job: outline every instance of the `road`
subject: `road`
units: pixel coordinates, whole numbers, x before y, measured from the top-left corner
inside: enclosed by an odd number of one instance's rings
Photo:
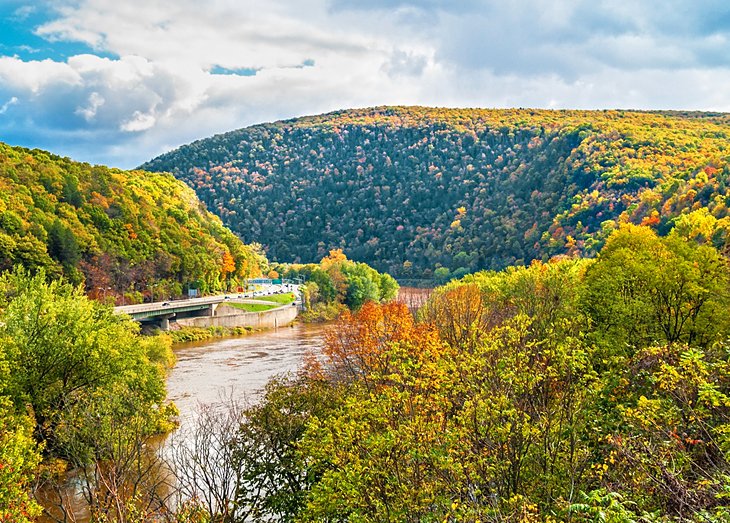
[[[242,293],[230,293],[196,298],[177,300],[168,300],[156,302],[115,307],[115,312],[119,314],[135,314],[192,306],[201,306],[221,303],[227,301],[239,301],[240,299],[270,295],[283,291],[296,293],[296,301],[300,301],[301,297],[299,293],[298,285],[289,285],[288,289],[284,289],[282,285],[259,285],[260,289],[254,292]]]

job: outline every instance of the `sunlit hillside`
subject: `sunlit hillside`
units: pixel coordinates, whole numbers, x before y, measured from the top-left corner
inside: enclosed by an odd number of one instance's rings
[[[220,288],[228,279],[258,274],[263,259],[222,225],[219,219],[207,212],[190,189],[169,175],[136,171],[124,171],[76,162],[38,150],[29,150],[0,144],[0,270],[7,270],[18,264],[31,269],[43,268],[52,276],[64,275],[73,282],[84,283],[90,295],[103,297],[128,295],[129,299],[139,299],[154,288],[158,293],[179,294],[189,286],[205,290]]]
[[[448,109],[412,107],[381,107],[353,110],[253,126],[189,144],[144,164],[145,169],[170,172],[190,185],[213,212],[246,241],[261,241],[272,260],[314,262],[333,248],[343,248],[348,256],[404,278],[445,278],[484,268],[496,269],[562,254],[594,256],[619,221],[648,225],[663,235],[673,227],[695,230],[721,248],[726,242],[730,133],[729,116],[717,113]]]

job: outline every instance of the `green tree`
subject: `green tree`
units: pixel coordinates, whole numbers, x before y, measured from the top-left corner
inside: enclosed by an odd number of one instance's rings
[[[141,339],[138,334],[139,326],[129,318],[114,314],[112,309],[87,299],[79,289],[58,281],[47,283],[43,273],[31,277],[21,270],[4,277],[0,283],[0,291],[6,302],[0,321],[0,346],[12,371],[8,381],[8,393],[19,408],[27,404],[32,409],[37,423],[35,431],[37,440],[46,444],[45,451],[64,455],[70,451],[59,437],[59,428],[69,422],[69,416],[93,397],[110,395],[127,397],[130,401],[128,415],[143,413],[150,418],[164,418],[165,367],[171,360],[169,344],[162,339]]]
[[[450,270],[446,267],[439,267],[434,270],[434,276],[438,284],[443,284],[449,281],[451,274]]]
[[[357,310],[367,301],[374,301],[378,300],[379,290],[376,283],[371,279],[365,275],[356,273],[349,273],[347,281],[347,290],[345,298],[345,303],[351,310]]]
[[[309,273],[308,280],[316,283],[319,289],[319,292],[323,300],[327,302],[333,301],[337,297],[337,292],[333,282],[329,275],[323,270],[318,267],[314,267]]]
[[[383,272],[380,276],[379,286],[380,290],[379,302],[384,302],[392,300],[396,298],[398,294],[399,285],[396,281],[391,275]]]
[[[48,229],[48,252],[51,257],[66,266],[71,267],[75,266],[81,258],[81,253],[78,243],[74,234],[69,228],[62,224],[60,220],[56,218]]]
[[[325,382],[300,376],[287,378],[276,378],[267,384],[263,402],[247,410],[236,437],[232,460],[242,475],[236,495],[236,505],[248,508],[254,520],[295,521],[305,503],[312,485],[318,480],[318,470],[297,450],[310,422],[314,419],[325,417],[341,403],[337,390]]]
[[[320,298],[320,293],[318,283],[311,281],[300,287],[303,296],[304,304],[307,309],[310,309],[319,302]]]
[[[31,493],[31,485],[36,473],[36,468],[40,462],[41,458],[39,450],[32,436],[33,432],[33,418],[27,415],[18,415],[7,397],[0,397],[0,522],[29,523],[42,511],[32,498]]]
[[[595,263],[587,269],[586,280],[585,308],[601,336],[601,341],[623,352],[626,347],[642,348],[657,342],[682,342],[690,345],[706,347],[720,340],[730,332],[730,318],[721,313],[730,301],[727,291],[730,278],[727,263],[713,247],[684,240],[675,234],[661,239],[649,228],[625,225],[611,235]]]

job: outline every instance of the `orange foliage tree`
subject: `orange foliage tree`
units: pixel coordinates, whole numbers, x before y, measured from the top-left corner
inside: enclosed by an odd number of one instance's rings
[[[423,347],[438,342],[438,333],[430,326],[416,323],[411,313],[405,304],[392,302],[380,305],[373,302],[366,302],[356,314],[346,310],[337,325],[326,333],[323,353],[325,358],[324,365],[319,368],[320,376],[336,382],[350,382],[360,380],[369,388],[374,387],[383,377],[387,377],[392,371],[392,355],[388,351],[397,346]]]
[[[227,251],[225,251],[222,257],[221,269],[221,273],[224,278],[226,278],[236,270],[235,261],[232,255]]]
[[[482,292],[477,284],[465,284],[437,290],[426,305],[422,309],[423,319],[436,327],[443,339],[453,347],[460,346],[467,346],[472,347],[486,331],[486,327],[490,324],[489,316],[491,311],[487,309]]]

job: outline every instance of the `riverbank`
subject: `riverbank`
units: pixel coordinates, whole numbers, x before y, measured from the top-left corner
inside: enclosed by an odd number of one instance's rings
[[[145,465],[158,463],[165,477],[158,478],[152,469],[144,469],[152,475],[144,477],[159,486],[163,483],[171,489],[176,488],[169,471],[173,465],[170,461],[170,451],[165,449],[167,445],[179,444],[191,436],[202,405],[218,406],[231,399],[246,405],[257,400],[271,376],[298,371],[308,353],[316,353],[322,349],[325,325],[305,325],[297,322],[286,328],[261,330],[237,329],[190,329],[195,332],[205,331],[211,339],[176,342],[173,348],[176,364],[169,370],[166,381],[168,401],[176,406],[179,413],[176,418],[180,426],[170,433],[153,438],[151,447],[155,452],[145,456],[153,459]],[[49,483],[36,492],[36,498],[50,513],[39,519],[39,523],[56,523],[65,519],[59,504],[62,500],[69,521],[89,523],[92,519],[81,488],[85,477],[82,470],[70,470],[64,475],[58,477],[56,485]],[[161,334],[167,336],[173,335],[171,331]]]
[[[193,318],[172,322],[170,330],[162,331],[155,329],[149,329],[145,331],[147,334],[168,336],[173,344],[204,341],[213,339],[244,336],[267,330],[292,325],[298,317],[298,308],[290,306],[281,306],[263,311],[250,312],[233,307],[227,307],[220,311],[225,313],[221,316]]]
[[[163,335],[169,336],[173,344],[201,341],[212,339],[247,335],[258,331],[250,327],[223,327],[211,326],[209,327],[186,327],[175,330],[166,331]]]
[[[341,303],[319,303],[308,310],[301,311],[296,307],[289,308],[280,304],[291,302],[294,296],[289,294],[269,296],[255,299],[263,304],[276,307],[263,311],[255,311],[247,310],[234,301],[220,306],[215,317],[240,317],[246,314],[254,315],[270,313],[277,310],[288,309],[296,309],[297,313],[286,325],[291,325],[295,320],[304,324],[319,324],[331,322],[339,317],[347,307]],[[180,343],[205,340],[233,336],[241,336],[284,325],[279,324],[280,317],[273,320],[273,326],[271,316],[268,321],[249,316],[247,321],[252,322],[244,326],[225,326],[221,325],[195,326],[184,326],[178,321],[179,329],[168,331],[174,343]],[[395,300],[406,304],[414,314],[425,304],[433,291],[429,288],[421,288],[401,287]],[[203,323],[211,318],[194,318],[196,322]]]
[[[181,327],[188,327],[207,328],[211,327],[232,328],[249,328],[253,329],[274,328],[288,325],[295,320],[299,312],[298,307],[292,304],[283,305],[269,310],[256,312],[248,312],[227,304],[221,304],[216,309],[214,315],[185,318],[177,319],[174,323]],[[261,301],[262,305],[266,303]]]
[[[348,308],[344,305],[336,302],[331,303],[318,303],[313,307],[302,312],[299,317],[303,323],[316,324],[320,324],[333,321],[339,317]]]

